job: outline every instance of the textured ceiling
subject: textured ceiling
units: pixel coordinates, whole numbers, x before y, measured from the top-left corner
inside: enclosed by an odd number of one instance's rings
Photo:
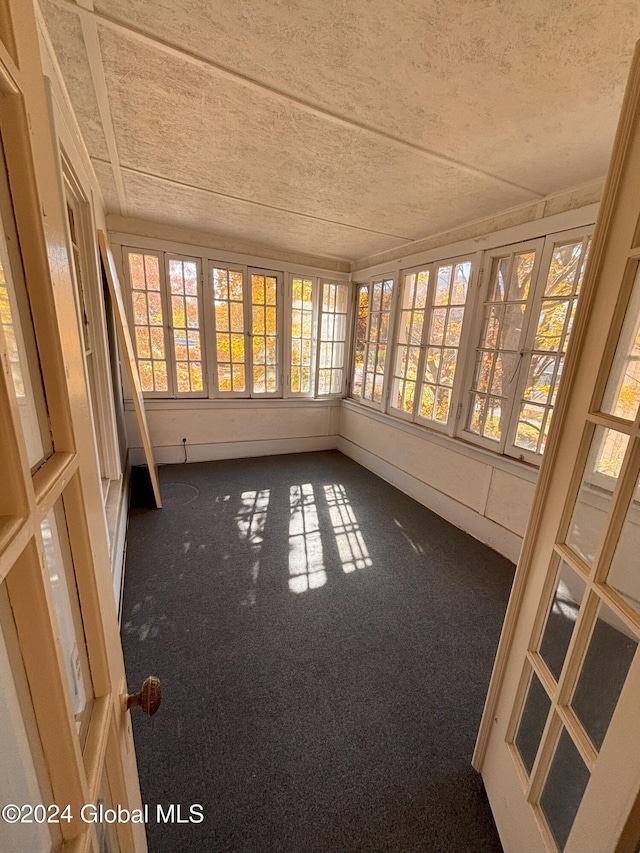
[[[606,170],[634,41],[640,34],[640,3],[615,0],[274,0],[159,0],[95,0],[93,11],[67,0],[40,0],[46,23],[110,212],[194,228],[279,249],[356,260],[602,177]]]

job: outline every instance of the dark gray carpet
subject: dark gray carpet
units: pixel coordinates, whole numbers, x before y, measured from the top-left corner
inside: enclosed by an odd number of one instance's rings
[[[164,510],[133,509],[129,529],[122,630],[130,690],[152,672],[163,678],[163,705],[151,720],[134,711],[134,732],[144,802],[151,804],[181,803],[183,818],[193,802],[204,805],[204,822],[147,826],[151,853],[206,851],[289,852],[312,851],[436,851],[492,853],[501,849],[481,780],[469,765],[513,574],[512,564],[339,453],[327,452],[162,467],[160,473]],[[301,491],[305,508],[292,507]]]

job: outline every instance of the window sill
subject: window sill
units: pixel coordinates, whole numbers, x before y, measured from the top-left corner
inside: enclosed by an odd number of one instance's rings
[[[352,399],[346,398],[341,401],[344,408],[385,424],[407,433],[441,446],[447,449],[495,468],[532,483],[537,482],[538,468],[530,463],[522,462],[471,444],[457,437],[451,437],[429,429],[424,426],[375,410]]]
[[[272,407],[277,408],[332,407],[340,406],[342,401],[340,397],[322,398],[241,398],[237,397],[225,399],[195,398],[144,398],[144,406],[146,411],[163,410],[181,410],[251,408],[263,409]],[[125,399],[124,404],[125,410],[130,411],[134,410],[133,400]]]

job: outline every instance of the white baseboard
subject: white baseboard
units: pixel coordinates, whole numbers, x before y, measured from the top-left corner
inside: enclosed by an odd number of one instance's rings
[[[286,439],[276,439],[249,441],[187,445],[187,462],[213,461],[227,459],[241,458],[336,449],[338,436],[333,435]],[[158,464],[176,464],[185,462],[184,446],[154,446],[154,456]],[[130,449],[131,465],[146,464],[142,448],[135,447]]]
[[[461,529],[517,564],[522,542],[521,537],[431,487],[409,474],[339,435],[336,448],[341,452],[394,486],[455,526]]]

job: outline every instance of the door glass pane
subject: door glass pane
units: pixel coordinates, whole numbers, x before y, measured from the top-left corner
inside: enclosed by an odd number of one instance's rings
[[[26,293],[18,289],[22,279],[14,279],[15,262],[12,268],[4,221],[8,200],[5,196],[5,186],[0,183],[2,217],[0,217],[0,315],[9,366],[12,376],[14,391],[25,440],[29,465],[33,468],[53,451],[46,423],[46,411],[44,394],[40,375]],[[0,151],[0,170],[2,164]]]
[[[98,839],[98,847],[99,853],[119,853],[120,848],[116,826],[117,812],[117,805],[114,810],[114,805],[107,776],[105,771],[103,771],[97,804],[97,817],[103,817],[102,821],[96,822],[96,831]]]
[[[640,406],[640,268],[636,276],[606,388],[602,404],[601,411],[629,420],[634,420]]]
[[[605,604],[601,604],[597,618],[571,704],[576,714],[596,748],[600,749],[637,647],[637,640],[633,633]]]
[[[75,582],[62,508],[59,504],[58,509],[52,509],[41,523],[41,533],[58,625],[71,704],[76,721],[77,730],[83,741],[86,732],[92,692],[86,651]]]
[[[639,477],[625,520],[607,578],[607,583],[617,591],[636,612],[640,612],[640,573],[638,565],[638,555],[640,551],[640,479]]]
[[[564,849],[566,843],[590,776],[589,771],[567,731],[563,729],[553,758],[548,776],[543,789],[540,804],[552,832],[560,849]]]
[[[527,772],[531,773],[551,704],[549,697],[537,675],[533,673],[516,736],[515,742]]]
[[[560,675],[585,589],[585,583],[566,563],[562,562],[550,607],[540,646],[540,654],[557,681]]]
[[[598,426],[595,430],[591,444],[580,489],[567,535],[566,541],[573,551],[588,563],[592,564],[596,550],[599,545],[606,518],[628,443],[628,436],[614,430]]]
[[[20,656],[15,626],[10,605],[4,584],[0,584],[0,686],[0,754],[1,758],[0,785],[0,805],[13,804],[20,805],[28,803],[33,805],[46,802],[42,794],[32,753],[13,668]],[[38,851],[51,849],[52,841],[50,832],[51,824],[37,822],[33,819],[28,823],[11,823],[0,819],[0,851]],[[23,671],[22,676],[26,683],[26,678]]]

